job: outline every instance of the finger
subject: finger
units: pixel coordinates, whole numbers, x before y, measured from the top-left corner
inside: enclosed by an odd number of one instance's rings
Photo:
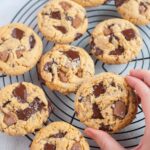
[[[128,76],[127,75],[126,80],[131,87],[136,90],[136,92],[141,99],[141,102],[143,110],[146,120],[147,127],[149,126],[150,122],[150,90],[149,88],[145,83],[138,79],[134,77]]]
[[[131,70],[130,72],[130,76],[132,76],[138,78],[142,80],[149,86],[150,86],[150,71],[144,70],[139,70],[141,69],[137,70]]]
[[[84,131],[86,135],[87,135],[91,138],[96,141],[96,142],[102,150],[111,150],[113,146],[113,149],[118,150],[124,150],[124,148],[117,142],[108,134],[105,132],[100,130],[96,130],[91,128],[86,128],[88,129],[84,129],[86,130]]]

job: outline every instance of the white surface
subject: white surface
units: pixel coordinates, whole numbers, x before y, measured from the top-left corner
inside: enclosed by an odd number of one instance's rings
[[[13,82],[16,82],[18,78],[20,81],[25,80],[37,84],[42,87],[47,95],[52,101],[55,106],[55,110],[53,115],[49,118],[53,121],[62,119],[65,121],[69,122],[83,131],[84,127],[76,118],[74,114],[74,110],[73,95],[68,96],[70,97],[63,96],[60,94],[51,92],[45,87],[40,85],[37,76],[36,70],[34,68],[29,74],[29,72],[22,76],[17,77],[19,78],[13,77],[4,77],[4,81],[0,77],[0,87],[2,87]],[[30,1],[26,8],[24,8],[14,21],[16,22],[19,20],[34,28],[35,26],[35,30],[38,31],[36,19],[36,13],[40,7],[42,7],[47,0],[1,0],[0,5],[0,25],[8,24],[24,4],[28,1]],[[144,123],[144,118],[143,114],[139,108],[139,113],[132,124],[127,127],[121,131],[117,134],[113,135],[122,145],[127,146],[132,146],[138,144],[141,137],[144,131],[145,121]],[[135,68],[139,68],[150,69],[150,62],[149,58],[144,60],[139,60],[137,63],[135,60],[129,63],[129,65],[125,64],[126,65],[103,65],[100,61],[96,65],[96,73],[104,72],[105,70],[115,72],[124,75],[128,74],[130,69]],[[108,5],[110,6],[102,6],[100,10],[98,6],[98,8],[88,9],[89,25],[89,32],[93,31],[92,30],[99,21],[113,17],[119,17],[115,10],[115,7]],[[13,137],[7,136],[3,134],[0,134],[0,150],[28,150],[30,142],[26,137]],[[150,52],[149,54],[150,46],[149,42],[150,38],[148,35],[150,35],[150,28],[146,27],[143,27],[139,29],[144,38],[145,43],[141,52],[138,57],[139,59],[146,58],[150,57]],[[81,42],[78,41],[73,44],[78,45],[87,49],[86,45],[88,45],[89,39],[89,33],[86,33],[81,40]],[[49,50],[52,45],[48,44],[47,47],[45,39],[43,43],[45,47],[43,51]],[[94,146],[96,146],[90,139],[89,143]],[[39,2],[38,3],[34,5],[35,2]]]
[[[1,0],[0,3],[0,26],[3,25],[4,25],[10,22],[12,18],[20,8],[24,5],[27,0]],[[27,138],[23,137],[14,137],[8,136],[4,134],[0,133],[0,150],[27,150],[29,149],[28,146],[30,143],[30,142]]]

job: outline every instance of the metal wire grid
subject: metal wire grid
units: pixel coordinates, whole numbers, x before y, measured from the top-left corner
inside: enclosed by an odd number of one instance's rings
[[[12,77],[13,76],[8,76],[1,74],[0,77],[0,87],[4,87],[8,84],[11,84],[15,82],[19,82],[24,81],[33,83],[40,86],[44,91],[48,99],[51,100],[54,107],[54,111],[48,119],[51,122],[60,120],[65,121],[73,125],[82,131],[86,128],[82,125],[76,117],[74,111],[74,95],[72,94],[65,96],[58,93],[50,91],[47,87],[40,82],[38,76],[36,67],[30,71],[24,74],[24,75]],[[150,45],[149,43],[150,39],[149,32],[150,34],[150,29],[149,25],[144,27],[139,27],[140,32],[143,36],[143,41],[144,43],[143,48],[139,57],[124,65],[107,65],[97,60],[94,60],[95,63],[96,73],[112,71],[122,75],[127,75],[130,69],[134,68],[150,69]],[[131,148],[137,146],[140,140],[143,135],[145,126],[145,120],[141,106],[139,105],[136,119],[127,127],[121,131],[112,135],[117,141],[127,148]],[[39,31],[37,26],[36,15],[39,10],[49,0],[29,0],[15,15],[11,22],[21,22],[33,28],[40,36],[43,42],[44,46],[44,52],[50,49],[53,45],[53,44],[46,41]],[[77,41],[73,43],[73,45],[80,46],[89,51],[89,47],[88,43],[91,32],[97,23],[106,19],[110,18],[119,17],[115,9],[113,2],[100,7],[95,8],[87,9],[87,16],[89,20],[89,27],[87,31],[83,37]],[[91,149],[94,150],[99,149],[97,146],[90,138],[86,137],[90,144]],[[30,134],[25,136],[31,141],[33,140],[35,134]]]

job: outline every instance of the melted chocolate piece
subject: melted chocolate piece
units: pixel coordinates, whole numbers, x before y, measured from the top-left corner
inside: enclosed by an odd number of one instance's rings
[[[129,41],[135,38],[136,36],[135,31],[132,29],[125,29],[127,30],[123,30],[122,33],[126,39],[128,41]]]
[[[73,40],[77,40],[81,37],[82,37],[83,34],[79,33],[77,33],[75,39]]]
[[[9,51],[5,50],[7,51],[4,51],[0,52],[0,60],[4,62],[7,62],[9,58]]]
[[[99,128],[99,130],[108,131],[106,132],[111,132],[112,130],[110,126],[111,125],[106,125],[103,123],[102,123]]]
[[[44,150],[56,150],[56,146],[52,144],[46,143],[44,146]]]
[[[16,53],[17,58],[21,58],[22,57],[25,50],[17,50]]]
[[[95,54],[96,56],[103,55],[104,52],[102,52],[104,51],[99,48],[97,46],[95,49]]]
[[[112,81],[111,84],[111,86],[116,87],[116,85],[114,81]]]
[[[22,103],[26,103],[27,99],[27,93],[26,86],[21,83],[12,91],[14,92],[12,92],[15,97],[17,97],[18,101]]]
[[[63,1],[59,3],[63,9],[65,11],[69,10],[72,6],[70,6],[72,5],[64,1]]]
[[[8,126],[10,126],[16,123],[17,121],[16,116],[12,113],[10,113],[6,114],[5,112],[3,122]]]
[[[93,113],[92,118],[95,119],[104,119],[101,113],[101,111],[96,103],[94,103],[92,109],[93,109]]]
[[[15,38],[19,40],[21,40],[24,35],[24,31],[21,30],[17,28],[14,28],[12,32],[12,37]]]
[[[50,137],[55,138],[62,138],[68,133],[66,132],[62,133],[64,132],[60,132],[56,134],[55,134],[49,137],[52,138]]]
[[[84,77],[83,76],[83,70],[80,68],[79,68],[76,74],[76,76],[78,76],[80,78]]]
[[[79,53],[77,51],[69,50],[65,52],[64,52],[68,58],[70,58],[72,60],[80,59]]]
[[[65,82],[69,81],[68,80],[68,79],[65,72],[61,70],[59,70],[58,73],[58,75],[60,79],[60,81]]]
[[[82,19],[77,15],[76,15],[72,22],[72,26],[75,28],[77,28],[81,25],[82,21]]]
[[[29,38],[29,42],[31,50],[33,47],[34,49],[34,47],[36,43],[36,41],[33,35],[32,34]]]
[[[44,71],[52,72],[52,68],[53,62],[47,62],[44,66]]]
[[[61,15],[60,11],[54,11],[56,12],[51,12],[50,16],[52,17],[50,18],[61,20]]]
[[[122,55],[120,54],[124,53],[124,47],[120,46],[116,49],[114,50],[116,51],[112,51],[108,54],[111,55]]]
[[[124,102],[120,100],[118,100],[114,105],[113,107],[112,105],[113,111],[114,116],[115,116],[121,119],[124,119],[127,113],[127,108]]]
[[[12,102],[9,100],[5,102],[2,106],[3,107],[5,107],[10,103]]]
[[[97,85],[94,85],[93,88],[94,92],[93,90],[93,93],[96,98],[100,96],[100,94],[104,94],[106,91],[105,86],[104,88],[103,82],[101,82]]]
[[[75,142],[71,148],[71,150],[82,150],[81,144],[78,142],[76,142],[76,144]]]
[[[46,105],[42,102],[40,100],[38,97],[36,97],[33,102],[29,104],[29,107],[23,110],[18,110],[16,113],[19,120],[23,120],[26,121],[30,118],[32,114],[36,113],[37,111],[41,111],[45,106]]]
[[[67,29],[63,26],[54,26],[54,28],[58,30],[64,34],[68,33],[67,32]]]
[[[115,0],[115,3],[116,7],[120,7],[121,6],[126,2],[129,0]]]

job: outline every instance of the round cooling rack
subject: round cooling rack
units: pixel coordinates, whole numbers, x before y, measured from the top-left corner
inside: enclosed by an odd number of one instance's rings
[[[47,87],[40,82],[38,76],[36,67],[30,71],[24,74],[24,75],[12,77],[1,74],[0,77],[0,87],[3,87],[9,84],[16,82],[23,82],[21,81],[31,82],[41,87],[44,91],[47,97],[52,103],[54,107],[54,110],[52,114],[49,118],[50,122],[62,120],[68,122],[82,131],[84,130],[85,126],[83,126],[76,117],[74,111],[74,95],[72,94],[65,96],[59,93],[50,91]],[[121,65],[107,65],[99,61],[95,60],[96,73],[104,72],[108,72],[108,71],[117,73],[123,75],[127,75],[131,69],[135,68],[150,69],[150,26],[143,27],[138,27],[143,37],[143,48],[141,52],[138,57],[127,64]],[[96,25],[97,24],[102,21],[109,18],[119,17],[113,2],[108,3],[99,7],[87,9],[87,16],[89,20],[89,27],[87,31],[84,36],[77,41],[71,44],[82,47],[88,51],[89,47],[88,43],[91,32]],[[39,35],[43,41],[44,47],[44,52],[48,51],[54,44],[46,41],[46,40],[39,31],[37,24],[37,20],[36,16],[38,11],[46,4],[48,0],[29,0],[17,13],[12,20],[12,22],[20,22],[25,24],[33,28]],[[141,106],[139,104],[137,114],[135,120],[127,127],[119,132],[112,135],[120,144],[127,148],[131,148],[137,146],[140,140],[143,135],[145,126],[145,120]],[[97,145],[90,138],[86,137],[90,144],[91,150],[99,149]],[[34,134],[30,134],[25,137],[32,141],[34,137]]]

